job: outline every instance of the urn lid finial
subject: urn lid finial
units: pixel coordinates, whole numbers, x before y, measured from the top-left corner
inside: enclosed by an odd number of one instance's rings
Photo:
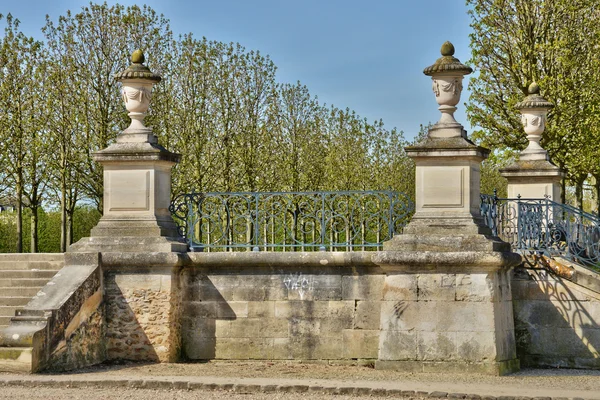
[[[446,41],[442,46],[440,51],[442,56],[453,56],[455,52],[455,50],[454,46],[450,41]]]
[[[145,61],[145,57],[141,49],[138,49],[133,52],[131,56],[131,60],[132,64],[128,68],[121,72],[116,74],[114,77],[117,81],[122,81],[128,79],[139,79],[151,81],[157,83],[162,79],[158,74],[151,72],[149,68],[143,64]]]
[[[539,96],[540,91],[540,87],[535,81],[531,83],[528,88],[528,93],[529,95],[538,94]]]
[[[528,95],[520,102],[515,105],[515,108],[519,110],[524,109],[549,109],[553,107],[553,103],[550,102],[540,95],[540,88],[538,84],[534,80],[528,87]]]
[[[145,58],[142,50],[140,49],[136,49],[132,54],[131,58],[131,62],[135,64],[142,64],[145,62]]]
[[[472,68],[461,63],[460,60],[454,57],[455,49],[452,43],[447,41],[441,46],[441,57],[432,65],[424,69],[423,72],[426,75],[431,76],[437,73],[448,72],[455,72],[464,75],[469,74],[473,72]]]

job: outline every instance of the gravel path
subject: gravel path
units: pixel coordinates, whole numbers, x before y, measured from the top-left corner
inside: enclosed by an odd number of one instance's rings
[[[374,398],[359,394],[398,396],[403,391],[407,391],[406,397],[418,398],[453,397],[461,393],[475,395],[468,398],[493,396],[500,400],[502,396],[511,396],[513,400],[529,397],[600,399],[600,371],[553,369],[527,369],[512,375],[501,377],[478,375],[407,373],[377,370],[364,366],[313,364],[305,364],[294,362],[214,362],[206,363],[176,364],[141,364],[129,363],[98,366],[67,374],[14,375],[0,374],[0,399],[17,398],[30,399],[112,399],[116,398],[133,399],[149,398],[164,399],[268,399],[353,399]],[[30,387],[40,385],[44,390],[34,390],[20,386]],[[264,387],[270,387],[275,393],[262,393]],[[301,390],[307,393],[289,393]],[[154,392],[153,387],[163,388]],[[334,396],[326,393],[341,393]],[[351,392],[357,395],[344,395]],[[71,386],[81,386],[76,389]]]

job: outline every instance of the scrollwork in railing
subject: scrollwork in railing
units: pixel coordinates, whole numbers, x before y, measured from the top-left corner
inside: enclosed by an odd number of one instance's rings
[[[193,192],[189,194],[182,194],[175,197],[169,206],[169,210],[177,226],[179,234],[183,237],[187,237],[190,228],[188,225],[189,222],[188,217],[195,212],[193,211],[198,209],[198,205],[203,197],[202,193]]]
[[[484,224],[490,228],[494,236],[498,235],[497,225],[498,207],[498,198],[495,189],[493,195],[480,194],[480,200],[481,198],[480,207],[480,213],[484,221]]]
[[[414,205],[410,198],[402,193],[390,191],[347,191],[343,192],[256,192],[191,194],[178,196],[170,208],[183,236],[187,238],[190,248],[210,251],[243,249],[285,251],[290,250],[301,250],[305,251],[342,249],[349,250],[370,250],[378,248],[406,225],[414,211]]]
[[[554,202],[548,198],[540,199],[525,199],[520,197],[513,199],[502,199],[495,196],[481,195],[481,213],[485,223],[499,237],[510,244],[515,251],[531,254],[544,254],[551,257],[563,257],[585,266],[598,268],[600,261],[600,220],[596,216],[570,206]]]

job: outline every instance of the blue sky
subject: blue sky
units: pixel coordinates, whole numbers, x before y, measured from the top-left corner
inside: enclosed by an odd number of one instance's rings
[[[248,49],[258,50],[270,56],[278,68],[277,79],[281,82],[302,82],[322,103],[333,104],[340,108],[348,107],[369,120],[382,118],[387,126],[402,129],[408,139],[418,133],[419,125],[437,121],[440,115],[431,90],[430,78],[422,74],[423,68],[433,63],[439,56],[439,48],[444,41],[449,40],[455,45],[457,57],[464,63],[470,58],[469,42],[470,22],[464,0],[371,0],[147,0],[143,2],[119,1],[123,5],[146,4],[169,19],[175,34],[193,32],[195,36],[227,42],[238,42]],[[42,39],[41,30],[47,13],[54,21],[68,10],[77,12],[89,2],[81,0],[0,0],[0,14],[11,13],[21,21],[21,28],[26,34]],[[454,116],[469,129],[462,103]],[[468,93],[464,91],[461,103],[468,101]]]

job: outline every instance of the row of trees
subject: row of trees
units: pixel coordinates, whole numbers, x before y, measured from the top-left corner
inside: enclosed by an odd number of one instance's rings
[[[108,146],[129,122],[113,75],[127,67],[130,53],[138,47],[145,51],[148,66],[164,78],[155,88],[146,124],[152,127],[165,147],[182,154],[182,160],[173,173],[173,195],[192,191],[283,191],[377,189],[391,188],[413,193],[412,164],[401,149],[407,144],[401,131],[386,128],[382,121],[369,122],[350,110],[322,104],[301,84],[277,83],[276,67],[269,57],[237,45],[198,39],[192,33],[175,37],[166,18],[147,7],[109,6],[105,3],[88,5],[75,15],[69,12],[55,20],[48,18],[42,30],[44,41],[25,36],[19,29],[19,21],[10,15],[3,17],[5,28],[0,45],[0,199],[12,199],[16,206],[15,251],[23,251],[23,209],[28,209],[31,252],[38,252],[40,207],[56,206],[60,215],[60,252],[74,240],[74,216],[80,204],[91,204],[102,210],[102,169],[93,159],[93,153]]]
[[[521,126],[520,115],[514,108],[515,104],[523,99],[531,82],[536,81],[542,89],[542,95],[556,105],[549,114],[547,127],[542,138],[542,146],[548,150],[551,160],[566,171],[567,177],[563,184],[563,203],[569,192],[565,186],[574,186],[577,206],[583,208],[584,186],[591,183],[595,188],[595,198],[600,199],[600,77],[598,73],[600,65],[600,3],[596,0],[466,0],[472,22],[471,46],[472,52],[471,64],[478,72],[470,81],[471,98],[466,111],[471,124],[478,127],[473,136],[487,147],[499,150],[498,160],[510,160],[510,156],[525,148],[527,142]]]

